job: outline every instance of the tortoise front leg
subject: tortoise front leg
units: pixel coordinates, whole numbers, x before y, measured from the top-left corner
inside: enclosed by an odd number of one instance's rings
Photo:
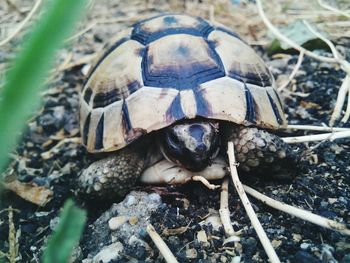
[[[128,147],[113,153],[107,157],[93,163],[82,172],[78,179],[78,185],[79,191],[91,198],[110,199],[116,197],[125,195],[136,182],[139,177],[140,176],[145,164],[145,160],[144,156],[134,149]]]
[[[263,130],[254,127],[234,126],[225,127],[226,140],[233,141],[235,149],[235,156],[239,165],[237,168],[245,172],[251,172],[252,174],[283,179],[289,179],[294,176],[300,160],[300,158],[292,149],[288,144],[284,143],[282,139],[275,135]]]

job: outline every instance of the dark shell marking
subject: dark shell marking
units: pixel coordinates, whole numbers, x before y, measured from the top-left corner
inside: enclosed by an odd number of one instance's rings
[[[86,116],[81,121],[82,140],[90,152],[110,151],[122,148],[145,133],[165,127],[180,119],[200,117],[215,118],[235,122],[239,124],[250,125],[267,128],[277,128],[284,125],[285,121],[282,104],[274,86],[273,77],[264,63],[248,45],[235,33],[223,26],[210,24],[207,20],[179,14],[166,14],[151,18],[135,24],[131,29],[123,31],[117,36],[116,41],[101,58],[92,69],[82,91],[81,116]],[[228,109],[224,107],[239,107],[245,109]],[[222,92],[220,85],[224,85]]]

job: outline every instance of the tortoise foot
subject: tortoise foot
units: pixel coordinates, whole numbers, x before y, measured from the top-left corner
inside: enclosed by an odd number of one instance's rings
[[[78,186],[79,192],[84,194],[91,198],[109,199],[122,196],[129,192],[132,186],[133,187],[140,175],[144,166],[144,159],[136,152],[127,148],[121,150],[114,154],[106,158],[97,161],[93,163],[82,172],[78,179]]]
[[[231,130],[231,135],[228,137],[233,141],[235,148],[235,154],[236,158],[239,163],[239,169],[245,172],[249,172],[259,176],[270,177],[281,179],[289,179],[295,176],[300,158],[292,149],[288,144],[284,143],[282,139],[277,136],[266,131],[250,127],[236,127]]]

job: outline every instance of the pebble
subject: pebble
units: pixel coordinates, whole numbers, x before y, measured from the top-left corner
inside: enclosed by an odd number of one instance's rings
[[[206,233],[204,230],[202,230],[198,232],[197,235],[197,240],[200,242],[204,243],[208,243],[208,241]]]
[[[187,249],[186,252],[186,258],[193,259],[197,258],[198,254],[196,249],[192,248],[191,249]]]
[[[108,221],[108,225],[111,230],[115,230],[117,229],[129,219],[125,216],[117,216],[112,218]]]
[[[125,202],[124,203],[125,207],[129,207],[135,204],[136,204],[136,198],[132,195],[128,195]]]
[[[122,243],[118,242],[114,243],[111,244],[111,245],[103,247],[98,254],[95,255],[92,262],[107,263],[117,259],[119,255],[119,253],[123,250],[123,246]]]
[[[138,222],[138,218],[135,216],[133,216],[129,218],[129,223],[132,225],[136,225]]]
[[[302,243],[301,245],[300,243],[300,248],[304,250],[308,249],[311,245],[312,244],[306,243]]]

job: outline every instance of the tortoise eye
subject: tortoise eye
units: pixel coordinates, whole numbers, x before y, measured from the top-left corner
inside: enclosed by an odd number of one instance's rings
[[[174,144],[178,145],[180,142],[178,137],[172,132],[170,132],[168,137],[172,144]]]

